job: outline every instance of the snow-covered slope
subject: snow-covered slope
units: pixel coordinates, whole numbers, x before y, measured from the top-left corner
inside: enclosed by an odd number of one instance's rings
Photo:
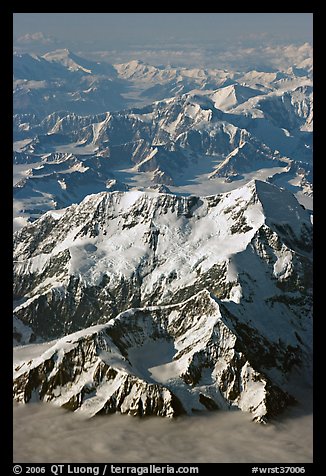
[[[272,159],[274,164],[283,167],[291,163],[290,159],[281,158],[277,152],[273,157],[273,152],[267,147],[257,143],[253,139],[249,142],[243,139],[239,144],[215,169],[210,175],[209,178],[224,177],[229,181],[237,179],[243,178],[246,173],[251,172],[256,169],[257,170],[270,166]]]
[[[18,164],[24,153],[30,168],[15,167],[23,180],[15,192],[15,227],[45,212],[82,199],[86,195],[77,191],[79,180],[69,180],[70,198],[63,199],[60,178],[56,172],[35,178],[33,169],[46,160],[49,154],[73,154],[77,156],[89,156],[109,158],[104,165],[109,179],[125,183],[130,189],[147,190],[157,184],[170,186],[172,192],[197,195],[216,193],[238,187],[234,180],[242,180],[242,184],[254,177],[271,180],[293,190],[294,183],[299,198],[308,204],[306,195],[312,196],[312,148],[313,102],[311,69],[297,65],[284,71],[267,72],[261,71],[230,71],[219,69],[164,66],[154,66],[137,60],[112,65],[83,58],[66,49],[52,51],[41,56],[14,54],[14,163]],[[105,189],[105,181],[85,176],[98,173],[90,170],[81,177],[89,182],[88,193],[96,193]],[[49,195],[43,192],[49,188]],[[277,180],[282,173],[282,181]]]
[[[219,89],[211,96],[214,101],[216,107],[226,111],[231,109],[247,101],[252,97],[253,97],[265,94],[262,91],[238,84],[233,84]]]
[[[90,61],[79,57],[68,50],[62,49],[41,56],[26,54],[14,54],[13,61],[13,73],[14,77],[13,88],[13,103],[15,113],[24,114],[35,113],[40,121],[47,115],[61,110],[82,114],[94,114],[110,110],[117,110],[126,106],[129,102],[123,98],[121,94],[124,88],[113,66]]]
[[[31,162],[29,154],[15,154],[16,159],[26,164],[26,168],[22,168],[22,177],[14,183],[13,195],[15,201],[25,205],[20,212],[28,215],[30,220],[37,218],[47,210],[56,209],[61,209],[73,203],[78,203],[89,194],[104,191],[124,191],[129,188],[123,183],[117,180],[110,171],[109,159],[94,155],[88,156],[79,156],[72,154],[43,154],[42,159],[32,168],[28,168]]]
[[[59,340],[46,350],[40,350],[41,354],[29,360],[16,360],[14,366],[14,397],[19,402],[44,400],[90,416],[98,414],[119,412],[142,416],[155,415],[171,417],[202,410],[238,409],[251,412],[255,421],[264,421],[278,413],[294,399],[279,388],[265,375],[257,370],[261,366],[258,356],[252,360],[246,352],[246,345],[233,327],[232,323],[222,304],[218,304],[208,291],[203,290],[185,302],[170,306],[127,310],[107,324],[88,328]],[[284,356],[280,353],[280,364]]]
[[[104,75],[112,79],[118,76],[114,67],[108,63],[103,63],[91,61],[81,57],[75,54],[68,49],[58,49],[44,54],[42,58],[51,63],[55,63],[60,64],[67,68],[70,71],[74,72],[78,71],[82,73],[93,75]]]
[[[250,108],[248,104],[254,97],[234,108],[230,114],[217,109],[212,95],[190,93],[181,96],[153,103],[145,107],[126,111],[89,116],[79,116],[75,114],[53,113],[37,123],[32,115],[30,122],[18,115],[14,117],[16,141],[15,160],[25,154],[31,167],[15,191],[19,216],[37,216],[37,212],[31,215],[27,210],[35,210],[39,213],[78,201],[86,195],[78,190],[79,179],[88,182],[87,193],[96,193],[105,189],[105,173],[109,179],[126,183],[130,188],[143,190],[157,183],[175,187],[172,191],[197,194],[196,188],[213,178],[217,192],[226,180],[230,183],[234,179],[250,180],[260,169],[270,169],[265,178],[281,172],[287,175],[283,177],[283,185],[293,190],[292,180],[299,184],[296,190],[306,192],[307,188],[300,185],[303,179],[310,185],[309,195],[312,189],[311,133],[297,128],[291,132],[276,127],[276,111],[271,121],[267,118],[272,115],[262,112],[266,105],[262,98]],[[53,166],[52,173],[41,175],[36,169],[52,155],[73,153],[81,164],[75,181],[74,175],[66,176],[67,187],[69,182],[70,196],[75,198],[63,199],[60,178],[56,172],[58,165]],[[294,123],[299,120],[293,111],[303,112],[301,124],[309,123],[310,112],[298,101],[290,110]],[[275,100],[275,108],[283,96],[269,96],[268,102]],[[298,163],[298,167],[288,168],[292,162]],[[262,117],[258,118],[249,117],[255,112]],[[100,184],[97,175],[101,173]],[[240,105],[244,109],[239,112]],[[49,194],[43,193],[49,189]]]
[[[105,322],[128,308],[178,303],[205,289],[224,302],[243,335],[251,341],[250,332],[256,341],[262,340],[286,349],[292,348],[296,359],[302,360],[302,353],[309,353],[311,308],[311,265],[312,229],[308,212],[299,204],[291,193],[264,182],[252,181],[246,186],[224,194],[208,197],[181,197],[155,192],[113,192],[87,196],[80,205],[74,205],[59,214],[48,212],[41,219],[15,233],[14,293],[17,304],[13,314],[36,336],[46,339],[59,337],[89,326]],[[25,340],[16,332],[16,340]]]
[[[14,55],[14,227],[19,229],[14,236],[14,293],[15,397],[18,401],[45,400],[91,415],[118,411],[131,414],[173,416],[203,409],[236,408],[251,412],[258,422],[271,417],[292,401],[285,391],[292,371],[308,379],[311,360],[312,230],[310,215],[289,191],[293,191],[310,209],[312,194],[312,137],[313,115],[312,66],[306,59],[285,70],[229,71],[221,69],[150,65],[138,60],[111,65],[82,58],[65,49],[39,55]]]

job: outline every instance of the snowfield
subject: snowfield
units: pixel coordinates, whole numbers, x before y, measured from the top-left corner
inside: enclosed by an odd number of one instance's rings
[[[311,385],[312,348],[313,142],[313,87],[311,48],[306,44],[299,48],[260,49],[272,66],[266,71],[226,69],[148,64],[135,60],[111,64],[84,58],[64,48],[41,55],[14,54],[14,136],[13,153],[14,175],[14,303],[13,308],[14,398],[19,404],[44,401],[90,417],[101,414],[126,413],[130,415],[171,417],[203,411],[238,410],[249,413],[254,421],[267,422],[301,397],[292,384],[294,376],[306,387]]]
[[[235,189],[255,178],[269,181],[295,192],[298,199],[312,209],[312,151],[313,107],[312,70],[308,63],[301,67],[271,73],[252,71],[246,73],[214,69],[158,67],[137,61],[114,65],[86,60],[67,50],[60,50],[38,57],[27,55],[14,55],[14,159],[16,180],[14,186],[15,214],[15,228],[42,215],[46,211],[61,208],[80,201],[89,194],[109,190],[152,190],[157,184],[167,186],[173,193],[187,195],[207,195]],[[107,181],[116,180],[114,188]]]
[[[78,205],[73,205],[54,217],[51,211],[15,234],[15,334],[16,344],[57,339],[50,348],[39,347],[42,353],[36,357],[15,362],[15,399],[25,402],[41,399],[90,415],[115,412],[143,415],[153,414],[170,417],[203,409],[236,408],[251,412],[256,421],[265,421],[293,401],[285,389],[290,370],[299,367],[308,380],[311,357],[311,290],[306,281],[311,272],[312,227],[309,214],[289,191],[254,179],[243,187],[219,195],[204,197],[178,197],[172,194],[140,191],[108,192],[88,196]]]

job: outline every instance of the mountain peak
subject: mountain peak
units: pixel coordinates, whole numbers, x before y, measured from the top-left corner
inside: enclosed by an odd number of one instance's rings
[[[135,415],[158,415],[170,417],[195,410],[236,408],[251,412],[258,422],[278,412],[292,400],[279,386],[284,374],[294,365],[305,365],[309,347],[309,317],[311,260],[308,251],[311,228],[305,222],[305,212],[289,193],[261,180],[253,180],[240,188],[217,195],[202,197],[135,191],[101,193],[87,196],[80,204],[71,206],[60,213],[49,212],[14,235],[14,255],[15,337],[18,341],[35,339],[60,340],[38,358],[25,360],[16,366],[15,399],[28,402],[31,397],[53,400],[56,404],[91,415],[118,411]],[[68,377],[59,388],[64,368]]]
[[[249,100],[250,98],[264,94],[260,90],[249,87],[245,85],[241,84],[235,82],[235,83],[225,86],[219,89],[215,92],[211,96],[216,108],[226,111],[235,107]]]
[[[43,57],[44,58],[49,61],[53,61],[69,57],[71,54],[70,50],[66,48],[63,48],[59,49],[53,50],[44,54]]]
[[[108,323],[88,328],[60,339],[38,357],[31,360],[15,362],[14,396],[18,402],[27,402],[32,398],[55,400],[56,405],[91,416],[101,413],[121,412],[139,416],[154,415],[172,417],[193,411],[236,408],[251,412],[255,421],[262,421],[278,412],[291,400],[288,394],[272,384],[268,378],[257,370],[257,362],[250,363],[250,356],[237,352],[237,346],[241,345],[241,338],[228,322],[223,308],[204,290],[187,300],[175,305],[131,309],[118,315]],[[66,377],[59,387],[57,383],[64,368]],[[230,381],[239,381],[239,385],[226,385],[226,374]]]
[[[88,61],[81,58],[76,55],[66,48],[63,49],[58,49],[45,54],[43,58],[48,61],[57,63],[61,64],[71,71],[81,71],[88,74],[93,73],[89,66]]]

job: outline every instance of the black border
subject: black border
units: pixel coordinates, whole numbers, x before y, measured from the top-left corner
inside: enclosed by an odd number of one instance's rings
[[[1,268],[1,319],[0,344],[2,368],[2,382],[0,396],[1,419],[4,437],[2,441],[2,456],[7,464],[8,459],[12,462],[13,447],[12,428],[13,415],[12,394],[12,304],[12,284],[13,280],[12,267],[12,180],[12,166],[11,162],[13,133],[12,126],[13,103],[12,98],[12,44],[13,30],[12,13],[7,10],[3,11],[1,6],[1,51],[2,65],[1,70],[2,82],[1,91],[2,95],[1,106],[2,125],[1,130],[1,176],[0,209],[1,225],[0,230],[1,248],[1,258],[0,262]],[[9,474],[12,474],[11,466]]]
[[[13,474],[12,469],[13,442],[12,433],[12,372],[11,368],[12,354],[12,345],[11,341],[12,331],[11,321],[12,305],[12,172],[11,158],[12,150],[12,116],[13,112],[12,101],[12,82],[13,18],[14,11],[25,12],[26,5],[20,9],[2,5],[0,10],[2,22],[1,34],[2,62],[1,74],[2,92],[2,114],[1,141],[2,139],[0,214],[3,226],[0,231],[2,257],[1,261],[2,273],[1,287],[2,319],[0,336],[1,342],[0,348],[3,355],[1,360],[3,377],[0,394],[1,421],[2,433],[2,457],[6,467],[8,462],[9,474]],[[322,436],[324,431],[321,422],[323,393],[322,388],[323,381],[322,362],[323,357],[322,344],[324,311],[322,311],[321,300],[324,290],[324,273],[321,264],[323,235],[322,222],[325,201],[322,194],[324,180],[322,163],[326,160],[323,156],[322,143],[322,110],[320,104],[321,90],[325,87],[322,77],[323,49],[320,43],[325,38],[321,28],[321,9],[311,5],[308,12],[300,13],[313,13],[314,69],[314,86],[315,106],[314,114],[315,118],[314,147],[314,227],[315,231],[314,250],[316,258],[314,262],[314,301],[315,307],[314,318],[314,452],[314,463],[304,465],[307,469],[305,474],[319,474],[324,452]],[[191,465],[200,467],[200,474],[208,469],[236,470],[238,474],[251,474],[252,466],[274,467],[277,465],[237,463],[205,463]],[[30,7],[35,13],[39,10]],[[297,12],[297,3],[293,8]],[[256,9],[260,11],[261,5]]]

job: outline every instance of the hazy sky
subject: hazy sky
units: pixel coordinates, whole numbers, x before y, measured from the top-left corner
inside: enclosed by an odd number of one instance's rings
[[[235,42],[257,43],[261,41],[281,43],[291,42],[296,43],[311,42],[313,13],[101,13],[14,13],[14,37],[19,37],[28,33],[40,32],[57,38],[62,42],[88,44],[98,48],[123,48],[138,45],[160,45],[166,43],[189,43],[193,44]]]

